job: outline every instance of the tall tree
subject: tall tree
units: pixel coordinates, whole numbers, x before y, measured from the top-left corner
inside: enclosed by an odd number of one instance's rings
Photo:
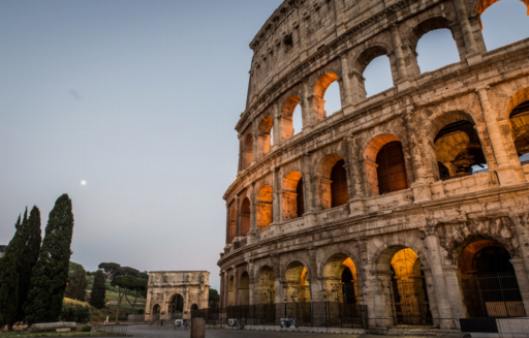
[[[105,307],[105,296],[106,292],[105,281],[105,274],[99,269],[95,274],[89,302],[93,307],[100,309]]]
[[[19,261],[19,301],[16,317],[16,321],[21,321],[25,318],[24,309],[24,305],[27,299],[30,285],[31,276],[39,255],[41,240],[41,224],[40,211],[35,205],[31,211],[29,217],[22,227],[23,238],[24,244]]]
[[[16,230],[14,235],[7,247],[4,255],[0,261],[0,325],[3,326],[8,325],[9,329],[16,320],[17,310],[19,303],[19,282],[20,276],[18,272],[17,265],[23,245],[22,226],[25,220],[21,221],[20,216],[19,216],[15,225]]]
[[[72,211],[72,204],[68,195],[64,194],[58,198],[52,211],[50,212],[43,242],[37,263],[33,271],[31,279],[31,285],[25,309],[27,322],[31,324],[37,322],[50,322],[57,321],[60,315],[62,308],[64,292],[68,276],[68,270],[71,253],[70,249],[73,230],[74,217]]]
[[[68,277],[67,285],[65,291],[65,296],[75,299],[83,301],[85,300],[85,295],[87,284],[86,276],[86,272],[82,265],[78,264],[74,262],[70,262],[69,266]]]

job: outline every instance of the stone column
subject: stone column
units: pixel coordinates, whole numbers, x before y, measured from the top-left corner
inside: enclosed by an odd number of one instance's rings
[[[514,269],[518,285],[524,306],[526,314],[528,313],[529,309],[529,277],[526,269],[525,268],[523,260],[519,257],[515,257],[511,259],[511,263]]]
[[[302,89],[301,104],[302,111],[303,129],[306,130],[310,129],[314,123],[314,115],[312,102],[312,98],[313,94],[309,83],[305,82],[304,81]]]
[[[393,25],[391,28],[391,34],[393,49],[393,53],[391,53],[390,58],[395,58],[395,60],[391,60],[392,68],[392,75],[395,83],[406,81],[408,78],[408,71],[406,62],[406,58],[402,48],[403,48],[401,37],[399,31],[398,25]],[[393,66],[394,63],[396,67]]]
[[[428,233],[424,241],[429,257],[430,268],[432,276],[433,287],[437,305],[439,325],[440,329],[452,329],[456,328],[453,318],[454,318],[449,300],[448,291],[442,266],[439,241],[434,233]]]
[[[479,88],[478,92],[482,113],[486,124],[486,128],[490,139],[495,160],[498,165],[496,169],[498,176],[501,185],[514,185],[523,183],[525,180],[522,169],[517,156],[513,156],[512,141],[510,141],[511,145],[511,149],[508,148],[505,133],[502,133],[498,124],[498,113],[493,110],[490,104],[488,96],[488,92],[486,88]]]
[[[250,213],[250,230],[248,238],[248,242],[250,243],[254,241],[257,237],[258,235],[258,231],[256,223],[256,214],[257,210],[256,205],[256,197],[255,186],[255,182],[253,182],[251,187],[250,196],[251,194]]]
[[[348,54],[346,53],[340,57],[341,65],[341,91],[342,111],[346,107],[353,104],[353,95],[352,97],[353,89],[352,82],[349,75],[350,73],[349,61]]]
[[[250,131],[252,135],[252,139],[253,141],[252,145],[253,155],[253,163],[261,157],[262,155],[259,148],[258,125],[258,124],[254,122],[250,127]]]
[[[353,70],[348,74],[351,90],[351,105],[357,105],[363,101],[366,97],[366,92],[365,88],[363,75],[357,70]]]
[[[273,125],[272,130],[273,138],[272,149],[274,149],[278,147],[282,142],[281,135],[281,118],[282,118],[280,109],[279,104],[274,104],[273,107]]]
[[[466,306],[464,305],[464,301],[459,279],[458,274],[457,267],[453,265],[444,265],[443,268],[446,284],[446,288],[449,292],[447,294],[449,303],[451,304],[452,311],[452,315],[454,319],[454,323],[456,327],[459,327],[459,318],[466,318],[467,316]]]

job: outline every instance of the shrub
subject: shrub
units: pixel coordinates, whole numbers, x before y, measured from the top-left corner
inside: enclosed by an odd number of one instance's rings
[[[90,319],[90,313],[88,308],[84,306],[69,304],[64,304],[61,315],[61,319],[64,321],[72,321],[82,323],[87,323]]]

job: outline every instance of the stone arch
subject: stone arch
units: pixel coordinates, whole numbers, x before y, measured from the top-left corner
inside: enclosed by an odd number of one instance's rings
[[[168,313],[170,314],[171,318],[172,319],[183,318],[183,315],[185,306],[184,302],[184,298],[181,294],[177,293],[170,298],[168,309]]]
[[[270,225],[273,221],[273,189],[271,185],[267,184],[263,184],[257,192],[256,197],[256,223],[258,228],[264,228]]]
[[[424,325],[430,325],[433,323],[432,312],[430,308],[430,294],[426,280],[424,268],[426,257],[421,255],[420,252],[406,245],[388,245],[380,252],[376,261],[376,273],[380,283],[378,292],[383,299],[381,311],[385,312],[389,318],[393,318],[393,324]]]
[[[232,306],[236,304],[236,294],[235,277],[233,274],[229,274],[227,278],[227,304],[228,306]]]
[[[286,140],[290,138],[301,131],[295,129],[295,122],[296,118],[303,118],[295,115],[301,114],[301,97],[298,95],[294,95],[287,98],[283,103],[281,110],[281,121],[280,132],[281,140]]]
[[[311,274],[307,265],[298,260],[294,260],[287,265],[284,276],[285,284],[285,294],[287,303],[307,303],[311,301],[311,295],[310,282]]]
[[[260,151],[262,155],[266,155],[270,153],[273,142],[273,125],[274,123],[272,115],[265,115],[260,121],[258,127],[258,143]]]
[[[485,48],[489,51],[491,51],[511,44],[529,38],[529,6],[523,1],[482,1],[478,3],[478,7],[479,14],[478,19],[482,29],[481,31]],[[509,19],[508,25],[495,19],[501,16]]]
[[[245,197],[241,203],[240,208],[240,219],[239,223],[240,225],[239,232],[239,236],[245,236],[249,233],[251,225],[251,205],[249,197]]]
[[[237,207],[235,201],[233,201],[229,204],[228,209],[228,220],[227,239],[227,243],[231,243],[235,237],[237,233]]]
[[[472,4],[471,9],[473,10],[473,14],[476,15],[482,14],[484,12],[492,5],[498,1],[499,0],[472,0]],[[529,0],[519,0],[522,2],[527,6],[528,10],[528,16],[529,14]]]
[[[336,253],[327,258],[322,267],[323,287],[325,294],[325,299],[329,301],[347,304],[357,304],[361,302],[361,290],[360,275],[357,264],[351,256],[344,253]]]
[[[259,267],[256,274],[256,297],[255,304],[274,304],[276,296],[276,289],[275,291],[277,275],[276,274],[271,266],[266,264]]]
[[[282,188],[282,198],[281,202],[282,204],[281,209],[283,213],[283,217],[286,219],[292,219],[300,217],[303,215],[305,209],[304,202],[303,180],[302,173],[296,170],[290,172],[283,177]]]
[[[362,98],[376,94],[375,92],[372,92],[367,88],[369,84],[370,79],[366,75],[366,69],[378,58],[382,57],[386,57],[390,66],[390,73],[384,75],[388,77],[382,81],[387,82],[393,84],[387,88],[377,91],[379,92],[392,87],[394,84],[394,80],[396,77],[396,66],[390,55],[387,48],[380,45],[373,45],[364,50],[359,56],[356,61],[355,66],[355,70],[361,75],[360,79],[362,83],[360,87],[361,92],[357,94]],[[379,81],[382,79],[378,78],[375,80]]]
[[[364,157],[365,173],[368,185],[370,190],[373,195],[382,194],[408,188],[408,179],[402,143],[398,136],[394,134],[380,134],[369,141],[364,151]]]
[[[239,276],[238,291],[238,305],[246,306],[250,304],[250,277],[248,272],[247,271],[243,271]]]
[[[331,71],[327,71],[322,74],[317,80],[314,85],[313,92],[313,101],[314,111],[316,115],[315,118],[318,120],[322,120],[327,117],[329,112],[326,111],[326,99],[325,99],[327,91],[332,84],[337,83],[339,84],[339,77],[337,72]]]
[[[418,52],[419,41],[429,33],[445,29],[450,31],[454,47],[459,60],[452,60],[459,63],[465,54],[464,50],[465,48],[464,44],[457,29],[455,24],[450,20],[443,16],[434,16],[424,20],[414,27],[411,32],[410,45],[416,56],[417,66],[419,67],[421,57]],[[443,67],[453,62],[440,62],[426,71],[430,71]],[[421,73],[424,70],[418,69]]]
[[[344,158],[336,154],[328,154],[321,161],[319,171],[319,195],[321,206],[325,209],[339,206],[347,203],[349,199],[347,183],[347,172]]]
[[[250,166],[254,159],[253,147],[254,143],[253,140],[253,136],[250,132],[243,136],[242,151],[242,168],[244,169]]]
[[[525,163],[529,161],[529,88],[525,88],[515,93],[509,104],[510,111],[508,116],[511,124],[512,137],[516,151],[522,163]]]
[[[432,129],[436,132],[432,134],[432,145],[438,166],[437,176],[441,179],[446,179],[470,175],[477,172],[486,170],[488,166],[482,147],[482,143],[475,128],[475,124],[471,116],[464,112],[457,111],[439,115],[432,123]]]
[[[159,320],[160,318],[160,316],[161,308],[159,304],[154,304],[152,308],[152,320],[155,321]]]
[[[458,260],[458,267],[464,303],[469,317],[524,317],[526,314],[515,270],[511,262],[512,257],[507,249],[500,243],[494,240],[474,237],[469,239],[461,251]]]

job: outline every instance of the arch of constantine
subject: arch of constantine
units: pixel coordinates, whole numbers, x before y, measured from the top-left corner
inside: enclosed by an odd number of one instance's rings
[[[529,311],[529,112],[529,38],[488,52],[482,34],[481,14],[495,4],[493,0],[285,0],[263,26],[250,44],[254,52],[246,108],[236,126],[240,143],[239,173],[224,195],[227,207],[226,245],[220,257],[221,279],[221,300],[223,307],[265,305],[277,312],[274,320],[287,315],[281,312],[290,304],[334,303],[365,306],[369,327],[391,327],[399,324],[424,325],[446,329],[458,329],[460,318],[525,316]],[[441,28],[450,32],[460,60],[428,73],[420,70],[416,45],[425,34]],[[393,87],[368,97],[364,72],[373,60],[382,56],[388,60]],[[341,109],[328,112],[326,95],[333,85],[338,85]],[[301,119],[301,127],[295,128],[294,120]]]

